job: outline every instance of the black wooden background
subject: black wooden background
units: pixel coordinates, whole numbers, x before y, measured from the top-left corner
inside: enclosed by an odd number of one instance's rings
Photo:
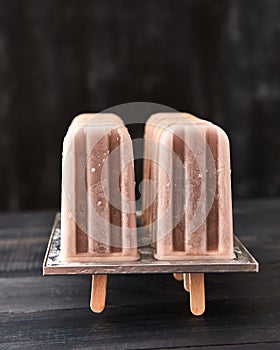
[[[232,144],[232,161],[234,192],[235,197],[280,195],[280,26],[280,1],[276,0],[107,0],[16,0],[0,0],[0,210],[36,209],[60,206],[60,178],[61,142],[70,121],[75,115],[85,111],[97,112],[117,104],[136,101],[147,101],[159,103],[206,117],[222,126],[229,134]]]

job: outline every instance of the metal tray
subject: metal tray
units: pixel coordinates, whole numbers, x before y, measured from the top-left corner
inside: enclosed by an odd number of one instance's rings
[[[127,262],[72,262],[64,262],[60,260],[60,250],[61,228],[60,213],[57,213],[49,241],[43,264],[43,275],[49,275],[72,274],[121,274],[164,273],[189,273],[202,272],[206,273],[229,272],[258,272],[259,267],[258,263],[236,236],[234,236],[234,248],[235,258],[231,260],[218,260],[213,259],[205,261],[200,260],[198,261],[193,260],[181,261],[162,261],[156,260],[153,256],[153,248],[149,246],[139,248],[140,260]]]

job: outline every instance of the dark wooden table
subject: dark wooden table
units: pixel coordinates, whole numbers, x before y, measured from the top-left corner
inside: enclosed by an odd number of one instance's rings
[[[188,294],[183,291],[182,284],[174,280],[172,275],[149,275],[109,276],[107,306],[104,312],[99,315],[92,313],[88,307],[91,276],[41,276],[41,268],[55,212],[53,211],[4,214],[0,215],[0,349],[132,349],[258,349],[280,349],[280,200],[250,200],[238,201],[235,205],[235,233],[260,262],[260,273],[206,274],[206,296],[207,300],[206,313],[200,317],[195,317],[190,314],[188,303]]]

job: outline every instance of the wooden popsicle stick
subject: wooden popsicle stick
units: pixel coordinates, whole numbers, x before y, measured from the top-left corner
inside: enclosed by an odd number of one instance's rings
[[[106,301],[106,297],[107,279],[107,275],[92,275],[92,283],[91,292],[90,307],[92,311],[96,313],[100,313],[104,310]]]
[[[183,279],[183,274],[179,273],[173,273],[173,275],[175,279],[175,280],[180,281],[184,280]]]
[[[190,289],[189,288],[189,275],[191,274],[187,273],[185,273],[183,274],[184,282],[184,288],[188,293]]]
[[[198,316],[203,314],[205,310],[205,296],[204,277],[204,273],[190,273],[189,275],[189,279],[190,301],[190,305],[191,311],[194,315]]]

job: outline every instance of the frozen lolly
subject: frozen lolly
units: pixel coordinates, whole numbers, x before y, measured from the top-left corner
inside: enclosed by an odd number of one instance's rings
[[[234,259],[233,245],[232,208],[230,170],[230,155],[228,138],[222,129],[211,123],[185,113],[157,113],[148,119],[145,130],[144,167],[144,180],[152,181],[157,189],[156,197],[151,199],[151,192],[146,181],[144,185],[142,220],[145,225],[149,225],[155,245],[155,257],[160,260],[214,259]]]
[[[137,245],[133,154],[131,138],[121,119],[115,114],[82,114],[75,118],[70,126],[65,138],[63,146],[62,179],[61,242],[62,260],[79,262],[86,261],[125,261],[138,259]]]

